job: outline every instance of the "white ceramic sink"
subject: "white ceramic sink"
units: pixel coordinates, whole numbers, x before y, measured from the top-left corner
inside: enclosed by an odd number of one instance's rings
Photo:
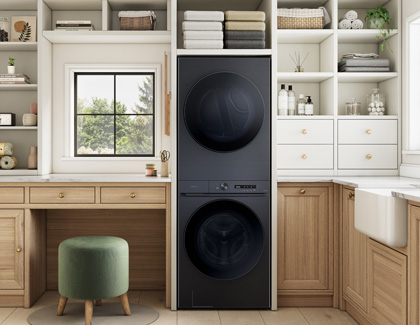
[[[391,193],[394,189],[360,189],[356,188],[355,193],[355,228],[361,232],[389,246],[398,247],[405,247],[407,244],[408,225],[407,204],[407,199],[393,197]]]

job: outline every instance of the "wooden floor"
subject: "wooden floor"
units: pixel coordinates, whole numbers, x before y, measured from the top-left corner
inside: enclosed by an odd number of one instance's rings
[[[171,311],[164,308],[164,300],[165,296],[164,292],[156,291],[133,291],[129,293],[130,303],[138,303],[150,306],[157,309],[160,315],[158,319],[153,325],[214,325],[212,324],[233,325],[245,324],[254,325],[281,325],[285,324],[302,325],[312,324],[321,325],[353,325],[358,324],[347,313],[336,309],[328,308],[281,308],[277,311],[259,311],[255,310],[237,311],[224,310],[218,311],[214,310],[208,311]],[[0,324],[5,325],[21,325],[28,324],[26,320],[29,314],[37,309],[54,304],[58,304],[59,294],[55,291],[47,291],[37,302],[31,309],[15,308],[0,308]],[[116,299],[104,300],[119,302],[118,298]],[[69,299],[69,303],[75,302]]]

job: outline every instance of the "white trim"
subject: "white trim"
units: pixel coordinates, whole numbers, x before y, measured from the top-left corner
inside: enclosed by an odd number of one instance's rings
[[[65,101],[64,124],[64,156],[60,160],[75,161],[104,161],[109,160],[118,161],[137,160],[141,161],[148,160],[158,160],[160,148],[162,147],[162,107],[161,103],[162,91],[161,89],[162,73],[160,64],[65,64]],[[73,152],[74,144],[74,87],[74,72],[155,72],[155,131],[155,157],[75,157]]]
[[[416,150],[411,151],[407,150],[402,151],[402,154],[405,155],[420,155],[420,151],[414,151]]]
[[[420,178],[420,165],[404,164],[403,163],[400,167],[400,175],[401,177],[405,177]]]

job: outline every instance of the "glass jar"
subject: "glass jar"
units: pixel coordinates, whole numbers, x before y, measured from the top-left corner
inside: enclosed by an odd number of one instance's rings
[[[373,89],[373,91],[371,94],[367,95],[367,106],[369,115],[383,115],[385,114],[385,110],[386,100],[384,95],[376,88],[377,89]]]
[[[361,104],[360,102],[356,102],[356,100],[355,98],[351,98],[351,101],[346,103],[345,105],[345,109],[346,115],[360,115],[361,113]]]
[[[5,17],[0,17],[0,42],[7,42],[9,41],[10,29],[10,25],[9,20]]]

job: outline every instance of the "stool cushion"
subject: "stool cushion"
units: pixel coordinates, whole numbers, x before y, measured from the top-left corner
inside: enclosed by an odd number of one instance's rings
[[[128,243],[123,239],[117,237],[107,236],[84,236],[72,238],[65,240],[59,245],[58,256],[58,290],[61,295],[68,298],[86,300],[105,299],[120,296],[128,291],[129,283],[129,250]]]

